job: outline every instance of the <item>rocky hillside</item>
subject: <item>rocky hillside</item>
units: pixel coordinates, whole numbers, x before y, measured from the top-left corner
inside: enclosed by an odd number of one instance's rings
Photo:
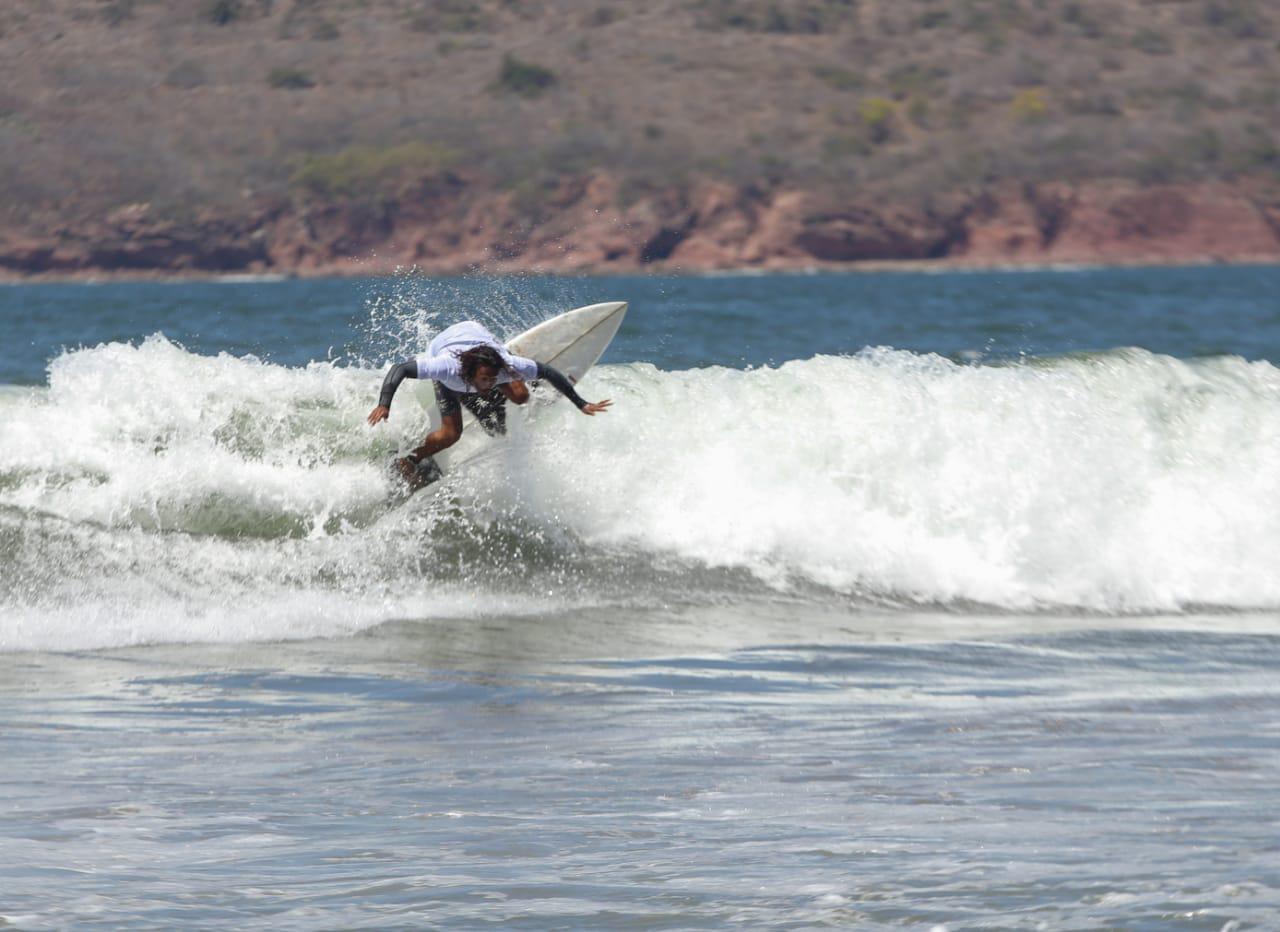
[[[640,4],[612,0],[15,0],[0,7],[0,270],[11,274],[271,270],[379,270],[395,265],[578,268],[785,266],[910,258],[967,262],[1280,258],[1280,6],[1267,0],[661,0]]]

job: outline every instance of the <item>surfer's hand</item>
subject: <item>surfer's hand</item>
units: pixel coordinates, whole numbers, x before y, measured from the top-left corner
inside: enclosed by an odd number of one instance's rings
[[[586,415],[591,416],[604,411],[611,406],[612,401],[607,399],[597,403],[589,403],[583,406],[580,410]]]
[[[379,405],[369,414],[367,420],[370,426],[375,425],[381,421],[387,419],[389,415],[389,408],[386,406]]]

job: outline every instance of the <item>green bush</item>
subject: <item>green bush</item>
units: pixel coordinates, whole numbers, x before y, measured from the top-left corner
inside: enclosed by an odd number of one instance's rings
[[[206,83],[207,77],[205,71],[198,63],[188,60],[184,60],[175,65],[168,73],[164,80],[166,86],[188,90],[201,86]]]
[[[1011,112],[1015,119],[1025,122],[1035,122],[1047,118],[1048,112],[1048,105],[1042,88],[1028,88],[1019,92],[1013,99],[1010,105]]]
[[[946,69],[939,66],[916,63],[909,63],[893,69],[887,74],[887,84],[894,99],[901,100],[916,95],[927,97],[937,95],[949,73]]]
[[[511,196],[511,205],[519,216],[532,220],[544,219],[556,189],[556,180],[554,175],[545,174],[523,178],[515,182],[509,189]]]
[[[1068,2],[1063,8],[1063,18],[1065,22],[1074,27],[1086,38],[1099,39],[1105,35],[1105,28],[1101,21],[1092,14],[1081,2]]]
[[[499,91],[526,98],[536,98],[554,86],[557,82],[556,76],[551,70],[536,64],[521,61],[507,53],[503,59],[495,87]]]
[[[1205,10],[1205,20],[1208,25],[1224,32],[1233,38],[1240,39],[1264,38],[1268,34],[1267,22],[1251,0],[1215,0],[1208,4]]]
[[[1131,40],[1131,44],[1134,48],[1147,54],[1156,55],[1164,55],[1171,54],[1174,50],[1171,40],[1164,34],[1155,30],[1146,28],[1135,33]]]
[[[1200,167],[1210,166],[1217,163],[1221,157],[1223,149],[1221,140],[1217,132],[1211,128],[1202,128],[1188,135],[1183,142],[1182,149],[1185,153],[1188,160],[1194,165]]]
[[[929,30],[945,25],[950,22],[951,16],[950,11],[935,8],[924,11],[915,18],[913,25],[916,29]]]
[[[452,33],[484,32],[492,30],[495,24],[492,16],[479,5],[471,0],[432,0],[422,9],[412,12],[409,17],[409,28],[416,32],[435,33],[445,32]]]
[[[854,158],[866,157],[872,153],[874,148],[864,133],[843,133],[836,135],[829,136],[822,142],[822,150],[825,161],[842,162]]]
[[[817,65],[812,70],[813,75],[821,81],[834,89],[843,91],[861,89],[865,84],[865,78],[859,73],[841,66]]]
[[[1178,161],[1175,156],[1167,152],[1155,152],[1142,159],[1136,167],[1135,174],[1138,180],[1145,185],[1166,184],[1179,178],[1182,172]]]
[[[333,154],[304,156],[297,164],[289,180],[290,188],[316,195],[334,198],[348,198],[395,194],[408,185],[441,173],[456,163],[456,155],[446,147],[422,142],[411,142],[391,147],[354,146]]]
[[[291,67],[278,67],[272,69],[267,76],[268,84],[273,88],[293,90],[309,89],[315,86],[314,80],[305,72],[299,69]]]
[[[880,97],[871,97],[861,101],[858,108],[858,115],[869,140],[877,145],[886,142],[892,134],[896,108],[893,101]]]
[[[935,170],[939,178],[937,187],[955,189],[989,184],[998,177],[995,156],[986,148],[972,148],[964,147],[944,152],[938,161]]]
[[[1011,71],[1011,78],[1013,85],[1021,87],[1045,85],[1049,77],[1048,65],[1043,58],[1023,53],[1018,56]]]
[[[219,26],[225,26],[242,16],[243,10],[240,0],[205,0],[202,10],[203,18],[212,23]]]
[[[696,24],[701,28],[716,31],[732,29],[754,32],[813,35],[836,31],[856,15],[856,0],[699,0],[694,4]]]
[[[907,117],[914,125],[926,129],[929,123],[930,103],[925,97],[917,95],[910,98],[907,103],[906,110]]]
[[[1280,149],[1273,138],[1262,127],[1255,125],[1248,128],[1245,138],[1232,148],[1229,157],[1229,164],[1233,171],[1244,173],[1255,173],[1261,170],[1280,173]]]
[[[1171,103],[1174,107],[1176,116],[1180,119],[1192,119],[1207,109],[1215,105],[1215,101],[1209,97],[1204,86],[1197,81],[1187,81],[1156,89],[1153,94],[1157,100]]]
[[[788,159],[783,155],[776,153],[766,153],[759,157],[759,169],[766,181],[771,184],[778,184],[794,173]]]
[[[936,109],[940,114],[941,118],[939,122],[943,125],[952,129],[967,129],[973,120],[984,108],[984,103],[981,98],[974,94],[969,93],[959,95],[953,98],[940,99]]]
[[[121,25],[126,21],[133,18],[135,12],[134,7],[134,0],[106,0],[101,9],[102,18],[108,25],[113,27]]]
[[[960,6],[964,14],[958,24],[963,31],[975,34],[981,37],[984,50],[991,52],[998,51],[1007,45],[1010,32],[1027,27],[1029,23],[1026,14],[1019,5],[1018,0],[966,0]],[[1042,24],[1040,31],[1045,32]]]
[[[584,17],[582,23],[586,28],[597,28],[610,25],[622,18],[624,14],[613,6],[604,5],[596,8]]]
[[[1062,101],[1065,112],[1074,115],[1113,116],[1121,115],[1123,111],[1112,94],[1106,92],[1088,89],[1070,91]]]
[[[1266,83],[1242,88],[1237,94],[1235,102],[1237,106],[1250,110],[1263,109],[1272,109],[1280,107],[1280,78]]]

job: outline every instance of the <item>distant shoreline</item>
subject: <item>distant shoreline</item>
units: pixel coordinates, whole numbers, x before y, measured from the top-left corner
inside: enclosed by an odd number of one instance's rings
[[[87,216],[43,229],[0,228],[0,281],[186,280],[389,276],[415,270],[428,276],[719,274],[825,271],[843,272],[1254,264],[1280,263],[1280,188],[1264,179],[1146,186],[1120,179],[1032,184],[1004,183],[916,204],[787,187],[763,190],[708,178],[660,191],[622,207],[619,178],[595,172],[564,191],[556,211],[531,217],[512,194],[464,177],[382,204],[373,215],[368,204],[350,200],[254,202],[233,215],[205,214],[179,221],[146,203],[124,205],[100,217]]]
[[[509,278],[530,277],[563,278],[666,277],[717,278],[843,274],[853,275],[891,273],[910,274],[1084,272],[1123,269],[1168,269],[1218,267],[1280,267],[1280,256],[1252,256],[1232,257],[1204,256],[1181,259],[1130,259],[1112,262],[1055,262],[979,263],[949,260],[871,260],[863,262],[813,264],[805,266],[743,267],[711,269],[690,269],[668,266],[649,266],[637,268],[572,269],[537,268],[489,270],[482,267],[449,271],[414,268],[362,268],[359,263],[348,263],[331,269],[317,268],[291,272],[235,273],[177,272],[166,270],[90,270],[72,273],[39,273],[15,276],[0,269],[0,286],[144,283],[169,284],[200,283],[237,285],[329,280],[386,279],[402,276],[420,276],[426,278]]]

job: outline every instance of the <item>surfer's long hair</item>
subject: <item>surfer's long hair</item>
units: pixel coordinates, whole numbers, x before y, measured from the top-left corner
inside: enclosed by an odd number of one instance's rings
[[[474,385],[475,378],[480,368],[493,368],[500,374],[505,373],[515,376],[500,352],[493,346],[486,344],[481,344],[457,354],[457,358],[461,364],[461,378],[470,385]]]

